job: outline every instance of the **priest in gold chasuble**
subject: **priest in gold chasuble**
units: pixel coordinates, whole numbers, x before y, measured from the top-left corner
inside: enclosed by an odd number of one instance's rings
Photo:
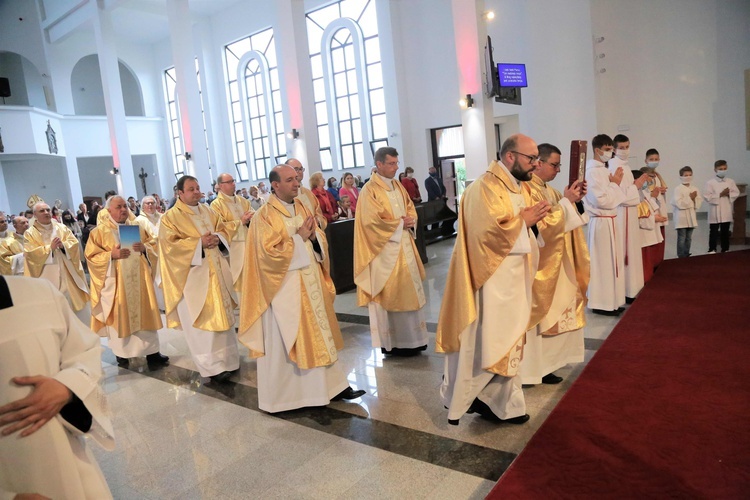
[[[119,366],[128,366],[128,358],[145,356],[149,367],[154,369],[167,364],[169,359],[159,353],[159,340],[157,331],[163,327],[156,299],[149,261],[146,255],[147,248],[155,246],[155,238],[134,221],[129,221],[127,203],[123,197],[116,195],[107,200],[104,210],[110,217],[100,217],[98,225],[90,232],[85,251],[91,282],[91,329],[98,334],[109,338],[109,346],[116,356]],[[122,242],[120,226],[133,226],[139,229],[140,239],[130,248]]]
[[[224,223],[207,205],[199,203],[202,196],[197,180],[190,176],[183,176],[177,181],[178,198],[174,206],[162,216],[159,232],[159,262],[166,309],[167,327],[183,330],[194,363],[203,377],[211,377],[214,382],[225,382],[239,366],[239,354],[236,335],[234,310],[237,305],[228,258],[231,232]]]
[[[50,206],[43,202],[37,202],[33,208],[35,223],[25,232],[24,254],[25,276],[47,279],[65,295],[76,315],[85,325],[90,323],[89,291],[82,265],[79,241],[67,226],[52,219]]]
[[[449,408],[448,415],[449,423],[456,424],[464,413],[478,413],[486,419],[518,424],[528,421],[519,370],[522,358],[524,341],[532,307],[532,286],[538,258],[538,249],[533,226],[549,211],[549,203],[545,201],[533,204],[520,182],[529,180],[538,160],[536,143],[530,138],[520,134],[509,137],[502,146],[500,162],[492,162],[488,170],[467,188],[461,199],[458,236],[449,268],[436,335],[436,351],[446,353],[444,379],[440,391],[443,405]]]
[[[147,234],[153,239],[153,245],[147,246],[147,256],[150,266],[152,279],[154,283],[156,298],[159,309],[163,311],[165,308],[160,276],[158,258],[158,239],[159,227],[162,215],[157,210],[157,201],[153,196],[147,195],[141,199],[141,213],[135,218],[135,222],[142,227]]]
[[[539,247],[539,263],[533,286],[533,305],[520,372],[523,384],[558,384],[563,379],[552,372],[570,363],[578,363],[584,361],[584,334],[586,297],[589,275],[589,254],[582,227],[589,220],[580,200],[586,194],[585,183],[566,187],[563,195],[549,185],[559,172],[561,157],[560,149],[550,144],[540,144],[538,148],[540,160],[531,181],[523,183],[534,203],[545,200],[553,206],[545,217],[537,223],[540,240],[545,243]]]
[[[244,266],[240,313],[239,340],[249,348],[251,357],[257,358],[259,408],[268,412],[280,412],[308,406],[323,406],[333,400],[358,398],[365,392],[351,389],[344,373],[335,365],[343,342],[334,309],[335,288],[329,274],[328,245],[324,233],[317,225],[313,215],[297,197],[299,184],[294,169],[286,164],[274,168],[268,177],[275,192],[255,214],[250,226]]]
[[[211,203],[210,208],[220,216],[232,235],[230,243],[230,263],[234,292],[241,292],[242,283],[241,278],[243,268],[245,249],[248,232],[247,228],[253,216],[254,212],[248,200],[241,196],[235,195],[236,182],[228,172],[218,175],[217,182],[219,192],[216,199]]]
[[[23,216],[16,216],[13,220],[13,226],[15,231],[9,234],[5,239],[0,241],[0,274],[7,275],[24,275],[24,253],[25,233],[29,227],[29,223],[27,218]]]
[[[403,185],[394,177],[398,167],[398,152],[393,148],[386,147],[376,150],[375,157],[377,170],[361,190],[355,215],[354,251],[354,280],[357,286],[358,306],[368,306],[373,347],[380,347],[383,353],[402,356],[412,356],[427,348],[428,338],[423,309],[426,301],[422,282],[425,278],[425,272],[415,244],[417,217],[414,205]]]

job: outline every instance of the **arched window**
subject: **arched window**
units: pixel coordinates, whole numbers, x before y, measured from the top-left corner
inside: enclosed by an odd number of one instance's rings
[[[230,104],[229,108],[232,125],[231,129],[234,141],[234,159],[239,179],[244,181],[267,178],[270,171],[275,165],[286,160],[286,140],[284,136],[283,114],[274,38],[272,29],[266,29],[225,46],[225,56]]]
[[[372,163],[373,147],[387,144],[387,128],[375,0],[342,0],[307,14],[308,41],[313,77],[313,85],[321,160],[323,170],[341,170],[365,166]]]

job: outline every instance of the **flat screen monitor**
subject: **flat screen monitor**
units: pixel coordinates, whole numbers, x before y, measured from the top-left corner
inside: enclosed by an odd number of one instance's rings
[[[497,63],[500,88],[501,87],[528,87],[525,64],[513,63]]]

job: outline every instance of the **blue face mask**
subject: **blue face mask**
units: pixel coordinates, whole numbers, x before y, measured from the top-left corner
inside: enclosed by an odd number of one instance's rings
[[[432,177],[437,177],[437,172],[431,172],[433,173],[428,174]]]
[[[651,168],[655,168],[658,167],[659,163],[658,161],[655,161],[651,162],[647,162],[647,166]]]
[[[719,170],[715,172],[717,177],[724,179],[722,178],[724,178],[726,174],[726,170]]]

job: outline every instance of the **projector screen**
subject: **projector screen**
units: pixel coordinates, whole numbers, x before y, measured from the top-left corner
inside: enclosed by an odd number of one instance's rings
[[[501,87],[528,87],[525,64],[503,63],[498,63],[497,65],[498,69],[499,83]]]

